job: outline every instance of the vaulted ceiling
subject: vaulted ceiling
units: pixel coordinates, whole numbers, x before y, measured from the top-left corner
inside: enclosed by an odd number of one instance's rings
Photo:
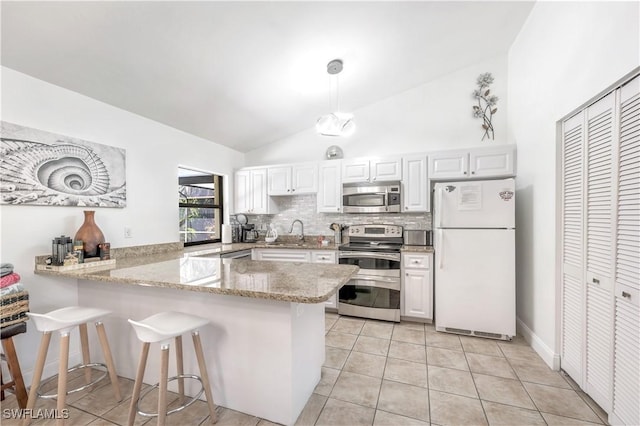
[[[352,110],[386,98],[487,58],[506,53],[534,4],[528,1],[486,1],[294,2],[198,2],[176,1],[134,2],[12,2],[2,1],[2,65],[190,133],[245,152],[313,126],[319,115],[329,112],[329,78],[325,65],[333,58],[344,60],[344,70],[340,75],[340,100],[344,110]]]

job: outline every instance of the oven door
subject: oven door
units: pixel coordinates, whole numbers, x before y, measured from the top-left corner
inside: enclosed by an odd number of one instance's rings
[[[399,322],[400,320],[400,278],[358,274],[339,290],[338,313],[344,315]]]
[[[391,277],[400,277],[401,258],[399,253],[366,252],[364,251],[339,251],[339,264],[357,265],[360,269],[359,275]]]

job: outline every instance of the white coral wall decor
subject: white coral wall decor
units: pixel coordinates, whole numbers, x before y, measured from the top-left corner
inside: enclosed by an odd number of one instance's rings
[[[484,132],[483,134],[482,141],[486,138],[494,139],[494,128],[492,122],[493,115],[498,111],[496,105],[499,98],[496,96],[491,94],[489,87],[493,82],[494,78],[491,73],[487,72],[479,75],[476,82],[478,88],[474,90],[472,95],[477,100],[477,105],[473,105],[473,114],[474,118],[479,118],[483,120],[482,128]]]
[[[0,137],[0,204],[27,205],[101,207],[126,207],[126,150],[119,148],[95,143],[2,121]]]

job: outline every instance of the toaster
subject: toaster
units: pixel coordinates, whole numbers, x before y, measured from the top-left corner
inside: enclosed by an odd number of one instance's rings
[[[432,246],[431,235],[431,231],[427,230],[404,230],[403,235],[403,241],[404,245],[425,246]]]

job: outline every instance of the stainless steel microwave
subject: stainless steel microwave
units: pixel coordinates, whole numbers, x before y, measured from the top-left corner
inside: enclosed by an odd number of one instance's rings
[[[343,185],[343,213],[399,213],[401,210],[401,185],[398,180],[393,182],[379,182],[374,184],[366,183],[351,183]]]

